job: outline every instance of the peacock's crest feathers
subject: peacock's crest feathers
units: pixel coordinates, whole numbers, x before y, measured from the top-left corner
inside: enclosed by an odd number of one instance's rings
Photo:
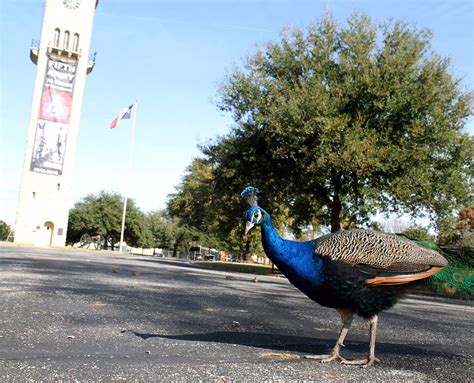
[[[247,186],[241,193],[240,195],[242,199],[246,199],[245,200],[249,205],[253,206],[258,204],[258,198],[259,200],[258,193],[260,192],[258,188],[251,186]]]
[[[362,264],[377,268],[382,268],[388,271],[413,272],[422,270],[427,267],[432,266],[446,267],[448,263],[442,255],[435,251],[418,245],[410,240],[393,235],[377,232],[370,230],[351,230],[349,231],[342,231],[324,236],[317,239],[315,251],[316,254],[329,257],[334,260],[352,264]]]

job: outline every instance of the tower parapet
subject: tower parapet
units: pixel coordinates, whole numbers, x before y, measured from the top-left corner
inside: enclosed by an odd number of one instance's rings
[[[48,52],[51,53],[56,52],[60,56],[66,55],[70,58],[74,58],[78,59],[82,55],[80,48],[78,52],[72,51],[67,51],[60,47],[55,47],[49,44],[48,48]],[[33,39],[31,44],[30,53],[30,58],[33,63],[37,66],[40,45],[40,41]],[[98,52],[92,52],[94,53],[89,53],[87,69],[87,74],[91,73],[95,65],[96,53]]]

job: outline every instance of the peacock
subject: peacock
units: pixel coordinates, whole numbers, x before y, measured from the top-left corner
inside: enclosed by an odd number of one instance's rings
[[[409,285],[415,281],[430,277],[449,264],[444,257],[435,251],[418,245],[407,239],[370,230],[349,230],[328,234],[311,241],[300,242],[282,239],[273,226],[270,215],[258,205],[258,189],[252,186],[247,186],[240,195],[251,205],[244,214],[245,235],[256,225],[261,226],[262,245],[267,256],[287,278],[290,282],[311,299],[323,306],[334,308],[338,311],[342,321],[342,328],[338,339],[331,353],[327,355],[310,355],[305,357],[326,362],[337,360],[343,364],[369,367],[380,361],[375,356],[375,345],[378,316],[380,312],[393,306]],[[340,356],[340,351],[351,324],[354,313],[368,320],[370,335],[370,343],[368,357],[360,360],[348,360]]]

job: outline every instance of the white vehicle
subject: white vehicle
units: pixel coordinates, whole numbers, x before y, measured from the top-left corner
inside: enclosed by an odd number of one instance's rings
[[[194,246],[189,248],[189,254],[192,260],[210,260],[215,261],[217,258],[219,252],[216,249],[208,248],[200,246]]]

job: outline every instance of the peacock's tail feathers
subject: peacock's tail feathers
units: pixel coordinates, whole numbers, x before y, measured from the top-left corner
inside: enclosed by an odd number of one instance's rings
[[[462,268],[466,268],[474,269],[474,248],[441,246],[440,245],[441,252],[449,262],[450,266],[454,266]]]
[[[449,266],[437,274],[428,279],[427,282],[437,291],[451,295],[458,295],[467,298],[474,298],[474,249],[470,248],[458,248],[446,246],[438,246],[433,244],[438,247],[438,251],[447,259]]]
[[[440,246],[431,241],[425,241],[413,240],[421,246],[435,250],[442,254],[448,260],[448,266],[443,269],[426,280],[427,285],[438,293],[450,295],[455,295],[470,299],[474,298],[474,249],[470,248],[457,248],[446,246]]]
[[[461,296],[467,298],[474,298],[474,269],[466,267],[449,266],[427,279],[428,285],[438,292],[444,294]]]

